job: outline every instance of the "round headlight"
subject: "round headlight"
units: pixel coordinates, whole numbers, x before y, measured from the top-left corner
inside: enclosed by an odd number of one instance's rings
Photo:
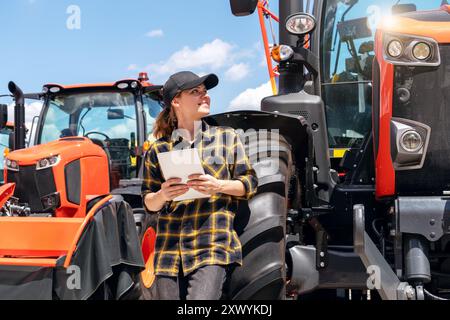
[[[134,80],[131,84],[131,86],[134,90],[138,85],[139,84],[135,81]]]
[[[423,42],[419,42],[413,47],[413,51],[412,52],[414,57],[419,60],[425,60],[429,58],[431,54],[431,48],[428,44]]]
[[[402,53],[403,51],[403,47],[402,43],[398,40],[392,40],[388,45],[387,51],[390,56],[395,58],[399,57]]]
[[[415,152],[419,150],[423,145],[423,140],[420,134],[416,131],[412,130],[409,130],[404,133],[403,133],[401,137],[400,142],[402,148],[409,152]]]
[[[43,159],[39,161],[39,164],[40,168],[44,168],[48,166],[49,164],[49,163],[47,159]]]
[[[287,18],[285,26],[288,32],[289,32],[296,35],[301,35],[309,33],[314,30],[316,26],[316,22],[314,17],[308,14],[304,13],[300,13],[289,16],[288,18]]]

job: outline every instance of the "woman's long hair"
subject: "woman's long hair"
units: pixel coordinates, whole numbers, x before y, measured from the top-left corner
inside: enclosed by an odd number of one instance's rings
[[[171,136],[173,131],[177,128],[177,118],[173,107],[172,106],[168,107],[164,107],[156,119],[153,129],[153,134],[156,139],[163,138],[161,137]]]

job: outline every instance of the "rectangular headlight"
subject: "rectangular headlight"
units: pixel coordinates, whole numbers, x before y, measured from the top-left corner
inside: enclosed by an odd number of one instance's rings
[[[394,33],[385,33],[383,36],[384,60],[395,65],[418,66],[439,66],[441,62],[438,42],[431,38],[418,36],[414,36]]]

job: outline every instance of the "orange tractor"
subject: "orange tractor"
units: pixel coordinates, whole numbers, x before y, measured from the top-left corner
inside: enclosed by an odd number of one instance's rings
[[[24,95],[18,86],[11,82],[9,88],[15,99],[14,150],[5,157],[4,184],[0,189],[0,298],[5,299],[28,299],[150,298],[153,291],[153,274],[154,222],[149,220],[142,208],[142,203],[134,198],[140,196],[139,174],[146,133],[142,96],[152,100],[157,107],[158,86],[151,86],[145,77],[138,80],[131,79],[109,84],[72,86],[46,85],[42,93],[37,95]],[[44,106],[35,136],[38,144],[25,149],[24,114],[24,97],[44,98]],[[141,131],[127,132],[131,137],[127,140],[113,135],[115,131],[109,132],[109,125],[88,131],[90,123],[84,120],[88,112],[95,114],[94,122],[101,123],[99,115],[103,111],[108,120],[119,122],[127,117],[138,124]],[[1,128],[5,127],[7,116],[7,108],[1,107]],[[56,132],[55,128],[48,124],[49,120],[68,129]],[[105,140],[93,138],[90,134],[105,135]],[[126,108],[136,110],[134,117],[127,114]],[[63,122],[62,114],[67,115],[67,123]],[[61,113],[56,117],[56,109]]]

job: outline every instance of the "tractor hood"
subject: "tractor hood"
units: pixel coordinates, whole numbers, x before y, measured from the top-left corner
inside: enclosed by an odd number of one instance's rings
[[[35,146],[28,148],[15,151],[8,154],[6,160],[16,161],[19,166],[33,165],[37,163],[39,160],[56,156],[60,157],[59,161],[67,163],[79,158],[93,156],[104,157],[105,153],[102,148],[92,142],[90,139],[82,137],[66,137],[55,141],[40,145]]]

